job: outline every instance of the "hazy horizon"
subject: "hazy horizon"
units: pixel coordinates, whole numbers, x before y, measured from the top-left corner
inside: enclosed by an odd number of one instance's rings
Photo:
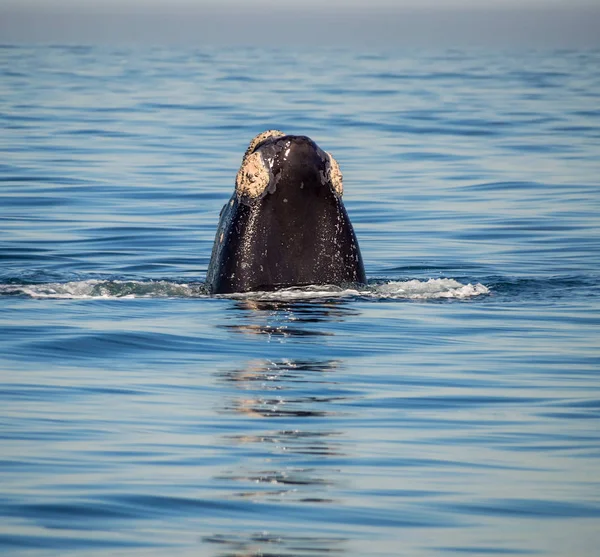
[[[494,0],[483,6],[473,0],[428,0],[424,2],[376,0],[367,6],[356,0],[330,0],[325,7],[313,0],[286,3],[264,0],[242,3],[238,0],[202,1],[129,0],[101,2],[97,0],[62,0],[58,1],[26,0],[20,2],[0,0],[0,43],[154,44],[159,45],[250,45],[392,47],[396,46],[593,47],[600,47],[600,7],[587,2],[571,4],[564,0],[526,0],[522,2],[511,0]]]

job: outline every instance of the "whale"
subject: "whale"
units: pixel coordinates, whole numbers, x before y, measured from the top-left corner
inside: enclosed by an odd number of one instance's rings
[[[312,285],[357,286],[367,282],[362,258],[357,238],[342,200],[343,190],[342,174],[336,159],[305,135],[287,135],[278,130],[269,130],[254,137],[248,146],[237,174],[234,193],[221,211],[206,278],[208,293],[217,294],[274,290]]]

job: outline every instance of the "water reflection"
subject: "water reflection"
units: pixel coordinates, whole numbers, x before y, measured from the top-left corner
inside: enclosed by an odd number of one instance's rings
[[[260,502],[268,507],[260,521],[261,528],[245,532],[221,532],[203,538],[204,542],[214,545],[219,556],[256,556],[260,555],[313,556],[342,552],[346,539],[316,530],[312,520],[308,536],[301,533],[305,529],[297,514],[299,508],[315,513],[324,505],[330,508],[340,504],[340,460],[346,458],[342,417],[348,413],[341,408],[344,402],[355,396],[336,380],[336,374],[345,364],[339,359],[317,357],[320,348],[316,347],[315,357],[290,358],[256,358],[230,370],[218,372],[217,377],[220,384],[227,388],[219,410],[231,418],[243,420],[243,427],[236,427],[236,434],[222,434],[219,442],[239,453],[240,459],[213,479],[226,488],[223,496],[231,500]],[[226,319],[237,322],[222,325],[234,333],[262,336],[268,342],[273,336],[290,345],[290,353],[300,338],[312,338],[315,343],[326,334],[321,328],[323,323],[329,323],[326,328],[331,331],[330,321],[340,321],[355,311],[339,303],[280,303],[243,300],[236,303],[236,309]]]
[[[289,337],[314,337],[333,336],[330,327],[319,328],[319,324],[343,321],[347,317],[359,313],[343,300],[332,300],[325,302],[318,302],[262,301],[245,299],[237,301],[229,315],[225,316],[229,323],[220,326],[232,331],[250,335],[266,335],[269,339],[273,336],[284,338]],[[240,314],[244,317],[241,321]]]
[[[330,403],[346,398],[327,394],[328,389],[323,387],[308,394],[298,394],[298,383],[308,383],[311,389],[319,385],[327,385],[330,381],[323,378],[322,374],[335,369],[339,366],[339,361],[304,361],[286,360],[278,361],[250,361],[247,367],[225,372],[220,375],[223,381],[235,383],[237,388],[248,392],[248,396],[234,396],[223,405],[226,412],[235,412],[255,417],[283,417],[288,416],[299,417],[331,415],[335,413],[330,407]]]
[[[212,536],[205,538],[206,542],[223,545],[224,549],[219,555],[223,557],[265,557],[269,556],[286,557],[315,557],[326,554],[339,554],[343,553],[342,545],[344,539],[330,538],[274,535],[267,532],[262,532],[244,536],[233,534]]]
[[[310,362],[290,360],[274,361],[251,361],[246,368],[232,370],[219,374],[221,381],[234,385],[236,392],[223,401],[222,411],[228,414],[239,414],[252,419],[273,418],[294,427],[262,430],[263,422],[256,419],[256,430],[249,434],[224,435],[222,439],[224,444],[244,447],[244,453],[251,458],[258,453],[262,458],[256,459],[260,469],[255,469],[244,464],[238,469],[225,473],[221,478],[251,485],[250,492],[240,492],[239,496],[247,497],[250,493],[256,495],[256,484],[269,486],[259,496],[272,498],[274,488],[278,496],[283,494],[303,497],[308,495],[304,489],[300,494],[295,488],[281,490],[281,486],[316,486],[333,485],[336,470],[329,467],[323,469],[313,466],[307,468],[297,465],[303,459],[295,455],[311,455],[324,458],[344,456],[340,439],[342,433],[331,426],[337,422],[329,420],[339,414],[335,404],[348,398],[329,394],[338,384],[328,376],[340,366],[340,361],[328,360]],[[327,421],[320,420],[316,423],[305,419],[327,417]],[[266,462],[280,465],[274,469],[263,466]],[[267,427],[273,426],[270,419]]]

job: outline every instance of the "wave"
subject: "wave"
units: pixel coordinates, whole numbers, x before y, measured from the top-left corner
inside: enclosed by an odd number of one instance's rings
[[[345,288],[328,285],[289,288],[271,292],[259,292],[232,294],[226,296],[241,299],[250,299],[260,301],[301,300],[337,298],[403,299],[416,300],[455,299],[463,299],[490,293],[489,289],[482,284],[463,284],[453,279],[442,278],[438,279],[374,282],[363,288]]]
[[[192,284],[181,283],[164,280],[152,281],[124,280],[104,280],[92,279],[86,280],[63,282],[55,282],[36,284],[0,284],[0,295],[13,295],[34,298],[67,299],[103,299],[126,298],[182,298],[206,296],[207,292],[202,283]]]
[[[221,295],[216,296],[222,298],[245,299],[261,301],[284,301],[338,298],[404,299],[414,300],[463,299],[489,294],[490,290],[482,284],[464,284],[452,278],[438,278],[429,280],[383,281],[373,281],[363,288],[345,288],[327,285],[288,288],[270,292],[257,292]],[[92,279],[88,280],[28,284],[12,283],[0,284],[0,296],[18,296],[39,299],[105,299],[128,298],[189,298],[210,297],[203,282],[186,283],[166,280],[104,280]]]

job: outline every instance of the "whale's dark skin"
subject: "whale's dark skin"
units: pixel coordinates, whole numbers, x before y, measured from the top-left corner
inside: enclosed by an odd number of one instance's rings
[[[244,188],[237,188],[229,202],[223,207],[207,274],[207,287],[212,294],[279,289],[294,286],[328,284],[344,286],[367,283],[357,238],[341,199],[341,175],[336,163],[309,138],[304,136],[285,135],[281,134],[250,146],[244,158],[241,173],[249,155],[253,155],[263,173],[265,188],[259,195],[254,190],[250,196]],[[339,176],[339,188],[335,180],[336,169]]]

